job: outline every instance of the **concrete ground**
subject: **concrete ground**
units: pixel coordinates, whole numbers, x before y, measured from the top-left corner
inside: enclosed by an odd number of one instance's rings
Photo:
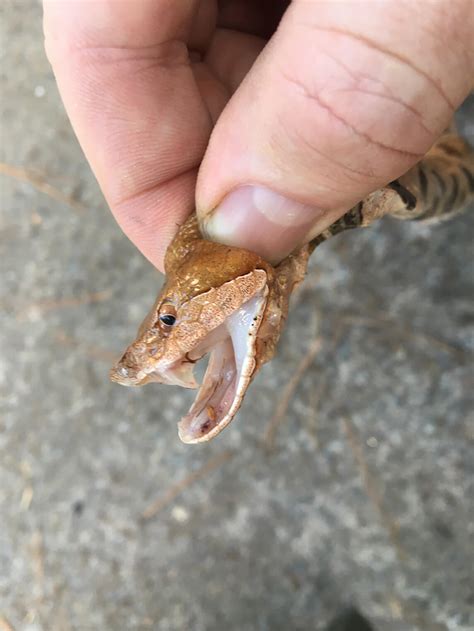
[[[189,404],[193,393],[168,387],[125,389],[108,382],[108,366],[132,336],[162,280],[116,227],[70,128],[42,48],[41,11],[37,2],[3,2],[1,24],[1,255],[0,580],[0,631],[140,630],[173,631],[321,631],[347,607],[355,607],[379,631],[466,631],[474,629],[472,488],[474,425],[472,410],[473,295],[472,214],[433,229],[386,220],[372,229],[339,237],[319,250],[281,343],[278,357],[259,374],[235,423],[208,446],[186,446],[177,441],[176,422]],[[298,373],[299,363],[316,337],[321,337],[321,349],[303,375],[280,424],[269,425],[274,448],[268,449],[269,424],[285,383]],[[474,103],[464,107],[464,129],[474,139]]]

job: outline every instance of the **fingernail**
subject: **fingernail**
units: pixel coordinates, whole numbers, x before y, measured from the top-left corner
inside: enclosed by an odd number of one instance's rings
[[[323,211],[312,206],[301,203],[283,196],[265,187],[257,186],[242,186],[228,194],[213,212],[202,223],[206,236],[215,241],[254,251],[267,261],[274,264],[279,262],[299,245],[317,220],[323,215]]]

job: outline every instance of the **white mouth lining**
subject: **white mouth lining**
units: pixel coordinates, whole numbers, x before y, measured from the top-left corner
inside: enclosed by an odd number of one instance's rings
[[[214,346],[206,373],[195,401],[187,414],[183,417],[178,425],[180,439],[186,443],[196,443],[208,441],[228,425],[240,407],[243,397],[254,374],[256,363],[255,359],[257,334],[263,317],[267,300],[268,289],[265,285],[262,290],[227,318],[223,325],[226,335]]]

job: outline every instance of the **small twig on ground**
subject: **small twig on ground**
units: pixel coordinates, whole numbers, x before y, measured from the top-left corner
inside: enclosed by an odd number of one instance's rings
[[[319,448],[318,429],[318,418],[319,404],[326,387],[328,379],[327,377],[327,373],[323,373],[320,378],[316,387],[311,393],[309,403],[310,411],[307,423],[308,431],[314,442],[316,448]]]
[[[402,323],[395,321],[387,314],[380,314],[375,317],[352,315],[344,315],[340,317],[341,322],[362,326],[371,327],[375,327],[385,329],[389,328],[391,333],[396,332],[400,337],[404,337],[418,341],[423,341],[437,346],[446,352],[465,358],[470,352],[422,331],[415,330]]]
[[[291,378],[284,389],[276,407],[275,412],[268,423],[264,433],[263,441],[265,449],[268,451],[273,450],[276,434],[287,412],[289,404],[301,380],[317,354],[320,350],[322,345],[322,341],[320,337],[316,337],[309,346],[308,350],[296,368]]]
[[[16,167],[2,162],[0,162],[0,173],[7,176],[29,184],[41,193],[46,195],[58,202],[66,204],[76,211],[83,213],[88,209],[85,206],[70,196],[67,195],[52,185],[47,182],[40,176],[29,170],[20,167]]]
[[[320,375],[317,386],[310,394],[310,414],[308,420],[308,430],[310,435],[314,439],[316,448],[320,447],[317,434],[318,414],[318,407],[327,386],[329,375],[327,370]],[[333,352],[340,342],[347,328],[341,321],[334,330],[330,344],[330,348]]]
[[[343,420],[343,425],[347,439],[365,489],[367,495],[379,516],[382,525],[386,531],[390,541],[400,561],[406,560],[407,556],[400,542],[398,534],[399,530],[398,525],[386,511],[383,505],[382,497],[374,478],[370,471],[368,464],[366,460],[363,447],[351,420],[347,416]]]
[[[19,469],[24,482],[24,486],[20,500],[20,509],[25,511],[29,509],[33,498],[34,492],[32,481],[32,474],[31,467],[28,461],[22,460],[19,464]]]
[[[401,620],[408,626],[404,628],[418,629],[420,631],[447,631],[447,627],[442,623],[435,622],[429,619],[427,613],[413,602],[395,594],[388,594],[388,606],[392,615],[395,620]]]
[[[37,605],[41,604],[43,598],[44,572],[44,547],[42,533],[36,530],[32,535],[30,543],[30,548],[32,564],[32,570],[36,586],[38,591],[36,595]]]
[[[183,479],[172,485],[168,489],[163,495],[149,505],[141,514],[142,520],[148,520],[155,516],[172,502],[186,489],[212,471],[218,468],[234,456],[234,451],[230,450],[226,450],[215,455],[206,462],[200,468],[184,477]]]
[[[18,319],[22,319],[32,312],[37,312],[44,313],[58,309],[76,307],[88,304],[103,302],[110,299],[113,293],[112,289],[107,289],[89,293],[81,296],[73,296],[56,299],[46,299],[31,303],[21,309],[21,310],[17,315]]]
[[[49,625],[48,630],[53,631],[72,631],[71,619],[72,615],[71,615],[67,601],[67,586],[62,582],[56,582],[53,587],[52,594],[50,594],[50,602],[54,604],[48,620]]]
[[[28,485],[24,487],[21,497],[20,502],[20,506],[21,510],[25,511],[29,510],[33,497],[34,492],[32,486],[28,484]]]
[[[57,342],[64,346],[77,349],[93,359],[101,361],[108,364],[114,363],[117,359],[117,354],[100,347],[85,344],[71,336],[67,335],[62,329],[54,332],[54,337]]]

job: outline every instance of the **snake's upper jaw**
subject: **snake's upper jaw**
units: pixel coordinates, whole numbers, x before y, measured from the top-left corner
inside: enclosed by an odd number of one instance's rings
[[[197,388],[198,384],[195,379],[193,372],[193,367],[192,363],[184,361],[178,361],[162,367],[157,367],[152,364],[141,365],[141,361],[136,359],[137,354],[141,354],[135,348],[136,344],[132,344],[123,356],[111,370],[109,374],[111,380],[125,386],[141,386],[150,383],[160,383],[188,388]]]
[[[257,335],[264,315],[268,290],[266,286],[227,318],[208,342],[204,341],[196,351],[200,356],[210,351],[209,363],[199,392],[187,415],[183,417],[178,426],[180,439],[186,443],[196,443],[208,441],[214,437],[227,426],[237,412],[256,369]]]

